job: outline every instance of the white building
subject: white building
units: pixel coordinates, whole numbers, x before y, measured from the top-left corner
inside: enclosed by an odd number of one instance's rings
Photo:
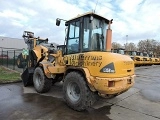
[[[8,53],[9,58],[13,58],[14,54],[16,57],[21,51],[21,49],[26,48],[27,48],[27,45],[25,43],[23,39],[13,38],[0,36],[0,55],[5,54],[3,55],[7,55]],[[15,49],[15,54],[14,52]]]
[[[27,46],[24,41],[23,39],[14,38],[4,37],[0,36],[0,48],[9,48],[18,49],[27,48]]]

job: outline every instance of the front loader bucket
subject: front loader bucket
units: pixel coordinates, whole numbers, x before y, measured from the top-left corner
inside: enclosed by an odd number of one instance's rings
[[[25,69],[25,70],[22,74],[21,76],[23,83],[25,87],[28,86],[33,85],[33,71],[35,70],[29,68]]]

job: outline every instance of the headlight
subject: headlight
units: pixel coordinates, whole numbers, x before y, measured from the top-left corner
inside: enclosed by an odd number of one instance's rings
[[[113,62],[109,64],[104,67],[100,70],[100,72],[107,73],[115,73],[115,68]]]

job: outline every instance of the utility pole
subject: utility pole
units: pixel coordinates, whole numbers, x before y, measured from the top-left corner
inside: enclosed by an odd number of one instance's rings
[[[126,42],[125,49],[127,49],[128,39],[128,35],[126,35]]]

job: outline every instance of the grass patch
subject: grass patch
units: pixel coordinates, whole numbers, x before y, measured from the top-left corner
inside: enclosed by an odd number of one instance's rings
[[[16,81],[21,80],[20,73],[17,72],[6,68],[1,66],[0,67],[0,83],[5,83],[12,82]]]

